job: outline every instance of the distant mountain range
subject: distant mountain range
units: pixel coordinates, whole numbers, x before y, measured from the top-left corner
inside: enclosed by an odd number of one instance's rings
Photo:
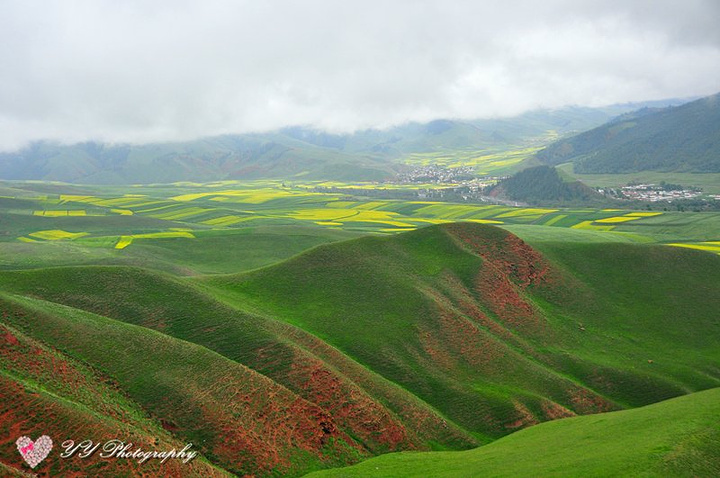
[[[645,108],[623,115],[608,123],[570,138],[563,139],[538,152],[537,158],[547,164],[574,163],[574,170],[579,173],[632,173],[642,171],[683,172],[720,172],[720,93],[682,105],[663,108]]]
[[[557,110],[541,110],[510,118],[467,121],[438,120],[423,124],[413,123],[385,130],[367,130],[349,134],[332,134],[303,127],[293,127],[269,133],[220,136],[185,142],[137,145],[88,142],[71,145],[43,142],[34,143],[20,151],[0,154],[0,179],[53,180],[80,183],[113,184],[169,182],[188,180],[203,181],[226,179],[256,179],[265,178],[288,179],[381,180],[393,177],[402,167],[399,160],[413,153],[444,151],[498,149],[530,144],[538,145],[551,134],[566,135],[596,127],[619,115],[644,107],[660,107],[682,103],[683,99],[619,105],[600,108],[570,107]]]

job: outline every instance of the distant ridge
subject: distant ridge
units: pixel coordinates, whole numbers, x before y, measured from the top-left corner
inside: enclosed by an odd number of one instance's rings
[[[529,144],[536,145],[539,138],[546,141],[550,133],[563,135],[592,128],[618,115],[643,106],[678,104],[683,100],[667,100],[660,102],[618,105],[598,108],[576,107],[528,112],[518,117],[476,120],[439,119],[428,123],[410,123],[383,130],[370,129],[349,134],[334,134],[307,127],[290,127],[272,132],[209,137],[191,141],[132,145],[89,142],[66,145],[45,141],[36,142],[18,151],[0,153],[0,179],[61,181],[70,183],[105,184],[165,183],[179,181],[209,181],[231,179],[284,179],[356,181],[379,181],[394,177],[404,157],[412,153],[442,152],[451,155],[456,151],[500,150]]]
[[[574,171],[580,173],[630,173],[642,171],[679,172],[720,172],[720,93],[679,106],[663,108],[647,108],[621,116],[599,127],[567,139],[560,140],[537,153],[537,158],[547,164],[574,162]]]

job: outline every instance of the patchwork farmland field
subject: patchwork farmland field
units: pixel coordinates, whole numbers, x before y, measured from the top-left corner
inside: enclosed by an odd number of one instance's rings
[[[155,268],[178,270],[184,267],[170,264],[180,258],[179,249],[186,249],[188,261],[186,273],[232,272],[271,263],[321,243],[368,234],[394,234],[432,225],[461,221],[497,225],[517,233],[530,243],[570,240],[596,242],[662,243],[719,253],[714,242],[720,240],[720,213],[637,211],[614,209],[568,209],[530,208],[448,202],[370,199],[348,194],[315,192],[310,190],[321,183],[305,183],[289,186],[279,181],[246,182],[185,183],[96,189],[91,186],[67,186],[58,184],[8,183],[6,189],[16,191],[16,196],[5,196],[0,204],[0,220],[3,226],[0,249],[8,252],[0,262],[0,267],[19,267],[35,263],[33,256],[58,264],[70,264],[80,258],[83,262],[138,263],[146,261]],[[235,258],[225,262],[216,259],[214,266],[193,261],[193,251],[207,259],[210,254],[202,252],[206,244],[231,246],[251,243],[255,252],[240,258],[238,253],[228,252]],[[270,245],[259,255],[260,237],[269,238],[267,244],[289,243],[296,239],[297,246],[276,248]],[[348,190],[353,186],[367,188],[366,184],[334,184]],[[64,194],[71,187],[73,194]]]
[[[506,147],[494,151],[486,149],[478,150],[473,149],[440,151],[427,153],[413,153],[402,159],[404,163],[417,166],[439,166],[447,168],[470,167],[479,175],[500,175],[506,173],[541,149],[541,147]]]

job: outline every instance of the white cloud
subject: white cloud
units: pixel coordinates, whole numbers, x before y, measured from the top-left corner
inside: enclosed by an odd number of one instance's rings
[[[509,116],[533,108],[580,104],[593,105],[708,94],[719,91],[720,65],[720,1],[589,1],[565,0],[488,2],[470,1],[243,1],[84,1],[6,1],[0,4],[0,149],[14,148],[34,139],[127,141],[134,142],[188,139],[205,135],[265,130],[295,124],[313,125],[337,132],[445,117]]]

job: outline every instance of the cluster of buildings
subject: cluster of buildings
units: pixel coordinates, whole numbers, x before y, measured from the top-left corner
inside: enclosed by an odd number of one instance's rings
[[[468,181],[475,178],[475,173],[474,168],[468,166],[453,168],[446,168],[434,165],[427,165],[413,168],[397,175],[396,181],[400,183],[458,183],[464,181]]]
[[[694,188],[669,188],[653,184],[636,184],[622,187],[618,189],[608,188],[599,189],[603,194],[620,198],[634,200],[650,202],[669,201],[684,199],[694,199],[700,197],[702,194],[701,190]]]

